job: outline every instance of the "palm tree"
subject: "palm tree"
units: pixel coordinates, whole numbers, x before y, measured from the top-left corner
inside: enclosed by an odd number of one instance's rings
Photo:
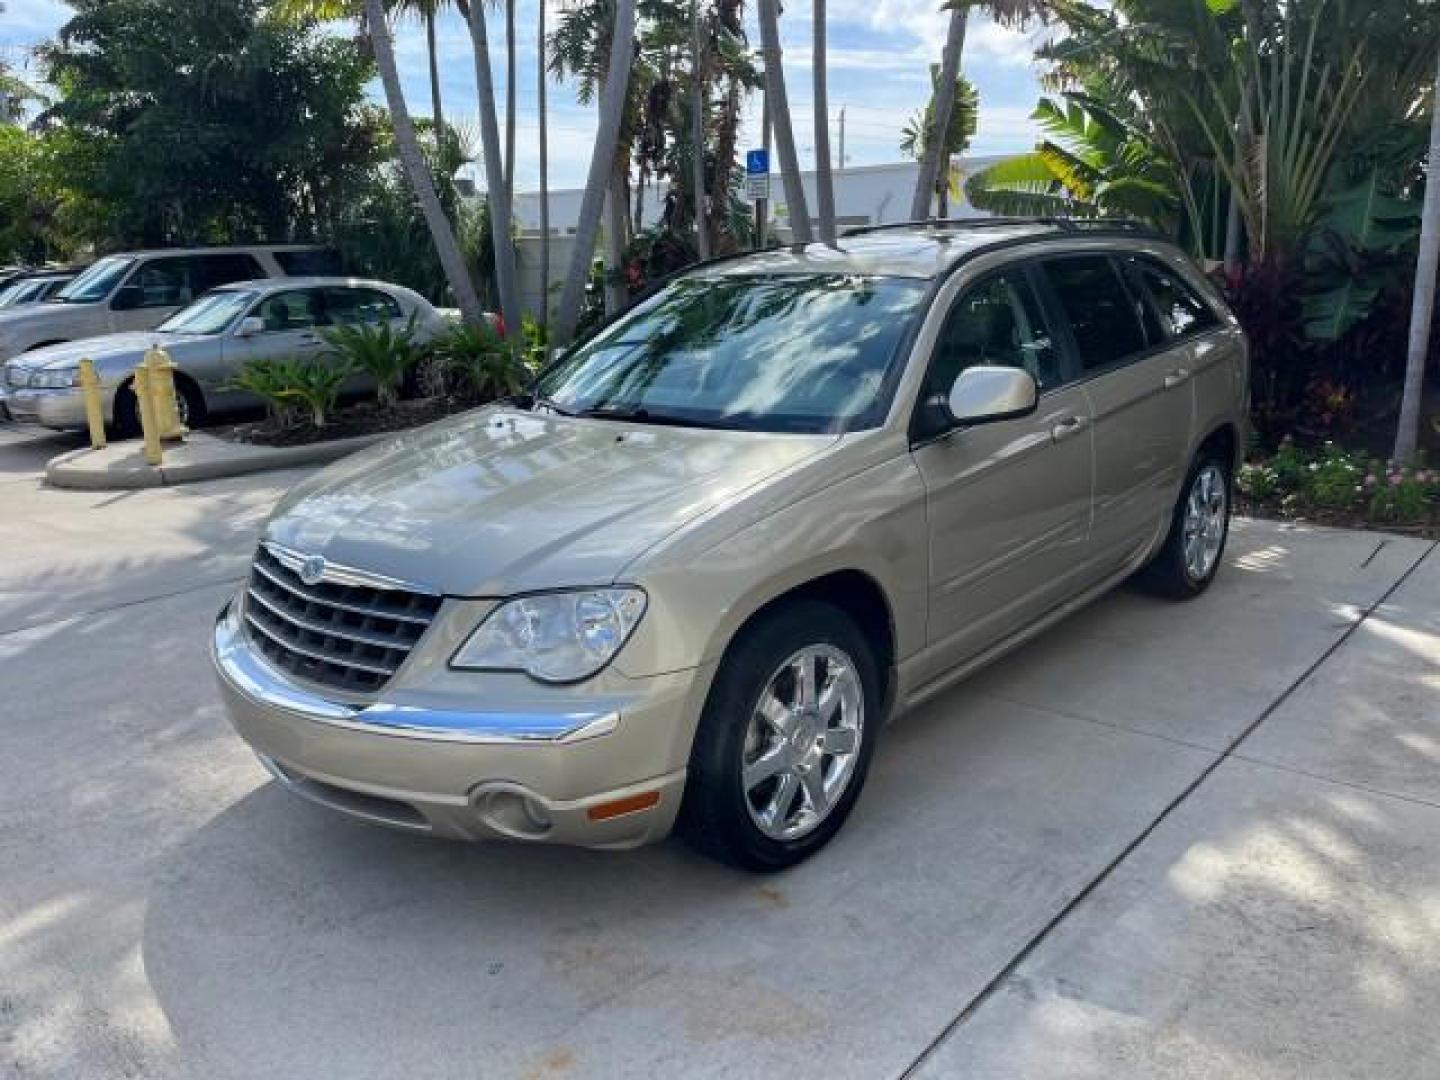
[[[513,206],[514,175],[516,147],[517,71],[516,8],[516,0],[505,0],[507,72],[506,83],[506,146],[504,160],[505,191]]]
[[[1413,460],[1417,449],[1424,375],[1432,334],[1437,272],[1440,268],[1440,75],[1437,75],[1429,152],[1429,170],[1424,203],[1420,250],[1417,266],[1404,387],[1393,457],[1397,463],[1408,464]]]
[[[546,0],[541,0],[537,5],[537,97],[539,140],[539,212],[541,237],[540,252],[540,269],[541,295],[538,319],[542,329],[548,328],[549,309],[550,253],[548,186],[547,106],[546,77],[546,31],[545,22]]]
[[[925,147],[912,200],[911,217],[913,221],[928,218],[932,196],[938,180],[945,139],[937,134],[949,131],[969,14],[969,0],[956,0],[952,5],[946,42],[942,55],[941,73],[932,100],[931,129],[925,140]]]
[[[692,46],[691,139],[691,161],[695,225],[699,260],[705,261],[710,257],[709,242],[709,229],[706,212],[705,169],[705,137],[704,114],[705,80],[704,54],[698,0],[691,0]]]
[[[813,40],[812,63],[818,216],[818,231],[822,242],[832,245],[836,242],[835,209],[829,138],[826,47],[826,11],[825,0],[813,0]]]
[[[484,320],[484,313],[453,229],[441,203],[403,94],[382,0],[364,0],[364,18],[373,47],[395,133],[397,153],[431,235],[440,262],[463,317],[467,322],[478,325]]]
[[[557,344],[568,344],[578,322],[583,292],[593,258],[601,215],[608,193],[612,204],[619,203],[612,211],[611,218],[625,218],[625,199],[615,199],[611,182],[629,90],[629,76],[634,54],[635,28],[635,0],[616,0],[609,61],[601,97],[599,125],[579,215],[571,261],[555,318],[554,337]]]
[[[475,63],[478,103],[492,240],[495,251],[496,283],[503,319],[508,333],[517,333],[521,324],[516,285],[514,250],[511,234],[511,193],[506,183],[502,158],[483,0],[475,0],[466,4]],[[380,0],[366,0],[367,4],[379,5]]]
[[[807,245],[813,238],[800,172],[784,79],[778,22],[778,0],[759,0],[759,19],[765,64],[766,93],[772,118],[772,124],[781,170],[793,242]]]
[[[937,203],[937,216],[944,218],[948,211],[948,199],[951,188],[951,160],[966,152],[977,129],[979,102],[975,87],[961,75],[956,86],[954,103],[941,151],[934,192]],[[939,66],[931,65],[932,97],[926,107],[911,118],[903,129],[899,148],[901,152],[917,160],[923,160],[933,125],[934,104],[938,94]]]

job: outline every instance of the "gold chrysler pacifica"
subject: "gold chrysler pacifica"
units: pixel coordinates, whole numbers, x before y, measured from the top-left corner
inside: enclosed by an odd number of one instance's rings
[[[688,271],[552,363],[526,394],[377,445],[304,480],[282,500],[263,532],[247,582],[216,623],[212,654],[234,726],[286,789],[356,817],[425,835],[625,848],[677,831],[708,854],[748,868],[778,870],[811,855],[836,833],[858,799],[886,717],[931,697],[1131,576],[1178,599],[1202,593],[1220,567],[1248,401],[1248,349],[1233,314],[1183,254],[1134,225],[996,219],[872,228],[839,241],[718,260]]]

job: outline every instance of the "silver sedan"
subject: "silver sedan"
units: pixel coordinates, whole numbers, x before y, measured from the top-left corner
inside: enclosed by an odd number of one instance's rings
[[[326,327],[390,322],[398,327],[413,322],[415,339],[424,342],[450,324],[427,300],[409,289],[379,282],[344,278],[288,278],[235,283],[212,291],[179,311],[154,330],[113,334],[33,350],[6,363],[0,383],[5,406],[14,419],[63,430],[85,427],[86,422],[78,375],[80,360],[92,359],[101,383],[105,421],[122,434],[138,432],[137,402],[131,388],[134,370],[151,346],[162,346],[177,366],[176,386],[182,421],[193,426],[208,415],[257,405],[260,399],[228,385],[249,360],[323,358],[330,350],[321,333]]]

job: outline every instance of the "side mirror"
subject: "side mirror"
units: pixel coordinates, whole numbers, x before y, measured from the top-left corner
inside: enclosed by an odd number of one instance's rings
[[[952,387],[948,401],[948,410],[954,423],[965,425],[976,425],[1024,417],[1034,412],[1038,404],[1038,387],[1033,377],[1021,368],[978,366],[963,371]]]
[[[116,293],[111,303],[112,310],[121,311],[140,309],[144,303],[144,292],[140,285],[129,284],[121,287]]]
[[[265,323],[263,318],[256,316],[242,318],[233,335],[240,338],[249,337],[263,333],[265,329]]]

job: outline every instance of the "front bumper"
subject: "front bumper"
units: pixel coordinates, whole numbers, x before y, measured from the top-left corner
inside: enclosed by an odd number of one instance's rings
[[[696,670],[634,681],[629,693],[587,701],[568,695],[546,708],[435,709],[401,701],[352,704],[320,696],[283,676],[250,646],[231,603],[220,613],[212,641],[212,656],[232,724],[279,783],[302,796],[358,818],[414,832],[468,840],[510,839],[605,848],[633,847],[662,838],[671,830],[683,793],[688,746],[695,727]]]
[[[15,421],[37,424],[60,430],[84,428],[87,423],[82,394],[77,388],[38,389],[34,388],[11,388],[5,391],[4,407]]]

